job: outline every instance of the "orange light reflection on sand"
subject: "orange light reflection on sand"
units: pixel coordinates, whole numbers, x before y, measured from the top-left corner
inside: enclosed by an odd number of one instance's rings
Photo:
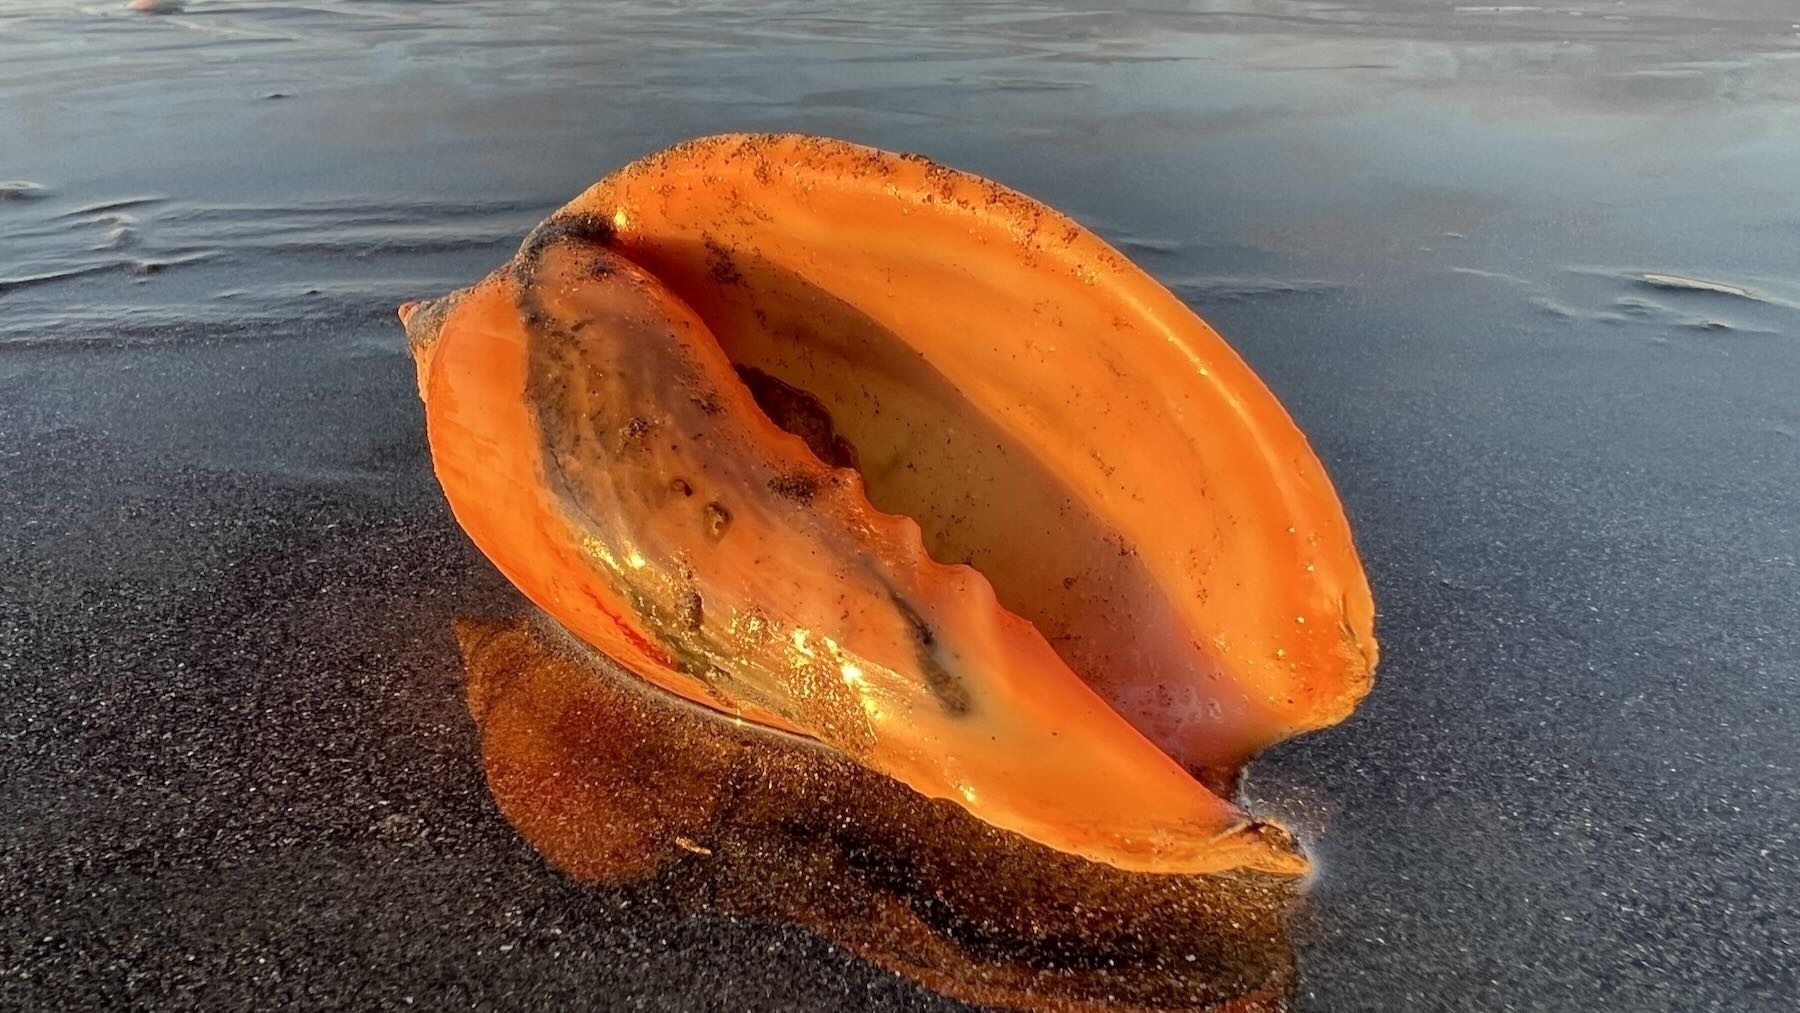
[[[803,925],[870,962],[957,999],[1008,1008],[1063,1011],[1195,1010],[1270,1011],[1288,1009],[1295,963],[1283,926],[1298,888],[1289,880],[1249,872],[1205,877],[1133,874],[1058,853],[982,823],[950,803],[930,800],[829,750],[722,719],[651,689],[535,621],[459,620],[454,628],[465,658],[469,707],[479,726],[487,781],[503,814],[549,862],[580,881],[644,889],[666,904]]]

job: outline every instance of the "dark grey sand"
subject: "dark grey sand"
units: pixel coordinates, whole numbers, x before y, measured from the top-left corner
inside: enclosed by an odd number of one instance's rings
[[[183,13],[143,17],[114,4],[9,3],[0,14],[0,873],[0,1008],[948,1009],[952,1004],[792,928],[662,907],[566,881],[517,838],[485,791],[449,619],[517,614],[521,602],[454,527],[432,480],[393,304],[467,282],[500,261],[532,222],[613,166],[676,139],[726,129],[804,129],[915,151],[1010,182],[1084,219],[1176,289],[1242,349],[1311,435],[1346,499],[1377,594],[1384,659],[1377,691],[1348,724],[1279,749],[1252,768],[1251,794],[1309,840],[1322,874],[1297,928],[1303,1010],[1792,1010],[1800,991],[1800,16],[1784,0],[1489,7],[1406,0],[1338,6],[1258,0],[1113,14],[1056,2],[799,4],[191,3]]]

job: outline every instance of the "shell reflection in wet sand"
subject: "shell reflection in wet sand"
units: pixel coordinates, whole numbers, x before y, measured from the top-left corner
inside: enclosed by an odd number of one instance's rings
[[[486,776],[500,810],[534,848],[567,874],[586,882],[642,885],[668,904],[801,924],[868,961],[956,999],[1000,1007],[1041,1010],[1279,1010],[1288,1008],[1295,964],[1282,924],[1298,890],[1291,878],[1248,872],[1195,876],[1132,873],[1058,852],[986,824],[956,805],[924,796],[831,750],[713,715],[643,684],[557,631],[524,619],[508,621],[459,620],[454,627],[466,664],[468,704],[480,730]]]

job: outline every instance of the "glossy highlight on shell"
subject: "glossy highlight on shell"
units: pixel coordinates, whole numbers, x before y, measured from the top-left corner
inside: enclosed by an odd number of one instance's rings
[[[418,369],[435,469],[461,525],[510,580],[566,628],[654,685],[744,720],[818,740],[930,797],[950,800],[988,823],[1066,852],[1131,870],[1192,873],[1244,867],[1291,873],[1305,869],[1285,833],[1255,823],[1223,796],[1244,761],[1274,741],[1342,719],[1368,689],[1375,658],[1372,603],[1341,507],[1320,465],[1280,405],[1221,339],[1165,289],[1071,219],[997,184],[912,157],[815,137],[728,135],[689,143],[641,160],[598,183],[535,229],[513,261],[472,288],[402,310]]]

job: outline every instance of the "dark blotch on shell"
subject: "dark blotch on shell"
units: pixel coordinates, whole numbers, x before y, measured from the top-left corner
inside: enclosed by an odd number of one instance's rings
[[[801,505],[809,505],[818,492],[822,483],[818,477],[804,472],[791,472],[769,479],[767,483],[769,490],[777,495]]]
[[[642,448],[648,436],[656,427],[655,420],[641,416],[634,416],[628,420],[621,430],[621,451],[628,451]]]
[[[731,515],[728,509],[716,501],[708,503],[704,509],[704,514],[708,533],[714,538],[720,538],[725,532],[731,521]]]
[[[721,286],[738,284],[743,278],[730,251],[716,240],[709,236],[703,239],[707,252],[707,261],[713,280]]]
[[[857,468],[857,455],[854,446],[836,431],[829,411],[821,400],[810,392],[787,383],[754,367],[738,365],[736,371],[765,415],[781,429],[804,440],[809,448],[821,461],[835,468]]]
[[[678,619],[687,630],[699,630],[704,622],[703,599],[696,589],[688,588],[681,593],[678,603]]]
[[[897,592],[890,588],[888,592],[891,601],[913,631],[917,659],[929,687],[947,714],[960,717],[968,714],[973,706],[969,691],[961,679],[949,670],[940,657],[935,633],[925,618]]]
[[[527,281],[534,275],[544,249],[562,241],[589,242],[610,248],[616,240],[616,231],[610,222],[598,215],[571,213],[557,215],[540,224],[527,235],[514,261],[515,266]]]

